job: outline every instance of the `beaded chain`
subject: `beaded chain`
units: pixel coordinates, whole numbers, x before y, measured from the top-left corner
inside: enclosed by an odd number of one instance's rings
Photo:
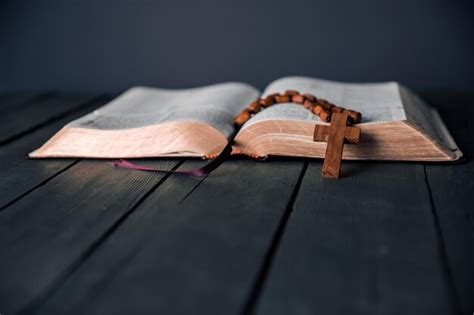
[[[253,102],[238,115],[235,119],[234,123],[238,129],[249,120],[251,116],[257,113],[263,109],[271,106],[275,104],[288,103],[294,103],[303,105],[303,106],[314,114],[319,116],[322,121],[327,122],[331,122],[332,114],[335,113],[348,113],[348,119],[347,124],[350,125],[360,123],[362,118],[361,113],[356,111],[337,106],[324,99],[315,97],[316,96],[307,93],[301,94],[295,90],[287,90],[284,94],[276,93],[264,97]]]
[[[309,94],[301,94],[297,91],[293,90],[287,90],[284,94],[276,93],[257,100],[253,102],[236,117],[234,123],[235,127],[233,133],[229,136],[227,144],[224,148],[211,162],[200,168],[188,170],[171,170],[157,169],[152,167],[135,164],[124,160],[120,160],[113,163],[114,166],[135,170],[148,171],[167,173],[179,173],[189,176],[203,176],[208,174],[218,167],[232,152],[232,146],[235,137],[242,126],[254,115],[263,109],[275,104],[288,103],[293,103],[300,104],[313,113],[319,116],[322,121],[330,122],[334,116],[333,126],[316,125],[314,138],[317,142],[318,135],[322,134],[323,138],[328,128],[334,128],[334,132],[328,135],[328,143],[325,161],[323,165],[322,172],[324,177],[338,178],[342,153],[343,141],[346,136],[346,128],[354,130],[358,140],[351,139],[352,143],[357,143],[360,135],[360,129],[357,127],[351,127],[343,128],[346,124],[349,125],[360,123],[362,116],[360,112],[355,111],[339,107],[321,98],[317,98],[313,95]],[[340,140],[336,139],[339,135]]]

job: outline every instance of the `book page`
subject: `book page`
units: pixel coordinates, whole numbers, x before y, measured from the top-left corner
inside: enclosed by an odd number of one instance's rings
[[[226,138],[233,132],[233,120],[243,108],[256,99],[260,93],[257,89],[242,83],[223,83],[205,87],[177,90],[169,90],[146,87],[135,87],[128,90],[109,103],[95,111],[83,117],[68,124],[69,127],[75,127],[110,130],[135,128],[170,122],[185,121],[196,121],[210,125],[222,132]]]
[[[342,83],[318,79],[302,77],[287,77],[275,81],[268,85],[263,94],[263,96],[274,93],[282,93],[286,90],[291,89],[304,93],[312,94],[319,98],[323,98],[339,106],[358,111],[362,113],[362,122],[367,123],[393,121],[402,120],[406,119],[404,108],[399,91],[399,86],[396,82],[380,83]],[[320,120],[317,116],[312,114],[301,106],[290,104],[269,107],[250,119],[247,124],[250,125],[261,120],[276,119],[311,120]]]
[[[263,110],[256,115],[251,118],[248,122],[243,125],[242,129],[250,126],[258,122],[269,120],[288,120],[311,121],[321,121],[319,116],[315,115],[308,110],[303,107],[303,106],[292,103],[287,103],[283,104],[279,104],[276,106],[271,106]]]

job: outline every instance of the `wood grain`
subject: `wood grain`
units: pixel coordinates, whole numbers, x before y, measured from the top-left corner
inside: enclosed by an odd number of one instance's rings
[[[56,97],[53,95],[47,95],[46,97],[34,98],[29,101],[20,104],[12,110],[8,110],[0,116],[0,145],[3,145],[42,126],[80,110],[88,102],[93,99],[90,97],[78,96]],[[78,99],[83,99],[79,103]]]
[[[433,199],[434,212],[443,242],[441,246],[445,252],[446,271],[454,278],[452,283],[460,310],[462,314],[471,314],[474,307],[474,229],[474,209],[472,205],[474,188],[474,161],[471,160],[464,164],[458,165],[426,165],[427,178]]]
[[[437,231],[432,213],[428,189],[425,183],[423,164],[365,163],[348,162],[343,164],[350,176],[336,181],[325,180],[320,177],[321,163],[311,163],[305,176],[279,250],[275,259],[258,308],[258,314],[394,314],[457,314],[448,278],[442,264]]]
[[[433,211],[440,231],[440,236],[443,241],[441,245],[445,251],[445,268],[452,277],[452,286],[456,293],[460,314],[471,314],[474,309],[474,220],[473,194],[474,190],[474,143],[473,139],[474,127],[471,118],[474,114],[474,108],[472,104],[473,94],[469,93],[461,94],[457,93],[451,95],[441,94],[431,95],[430,100],[437,106],[450,131],[460,147],[466,155],[466,162],[455,165],[425,165],[426,175],[433,202]]]
[[[68,110],[68,106],[75,108],[80,105],[84,105],[81,109],[43,126],[14,141],[2,146],[0,152],[0,188],[2,192],[0,195],[0,211],[4,209],[10,203],[43,183],[53,176],[72,165],[76,160],[59,160],[55,159],[34,161],[27,159],[27,154],[46,141],[57,131],[64,125],[70,121],[83,115],[101,105],[107,100],[103,98],[85,97],[74,98],[57,96],[54,102],[63,104],[66,108],[64,110]],[[10,117],[15,114],[20,116],[25,113],[25,109],[18,109],[18,111],[11,110]]]
[[[40,310],[39,314],[64,313],[72,314],[117,313],[182,314],[235,314],[241,312],[258,277],[260,270],[285,211],[303,166],[299,161],[258,163],[238,160],[226,162],[199,184],[194,178],[173,175],[151,195],[80,269],[50,298]]]
[[[80,105],[79,111],[45,120],[42,124],[23,125],[25,132],[3,144],[0,151],[0,204],[7,205],[0,214],[0,313],[11,314],[21,311],[28,313],[171,313],[240,313],[244,310],[261,314],[421,314],[471,314],[473,307],[473,243],[472,182],[474,166],[471,160],[473,151],[470,97],[435,97],[431,99],[440,101],[442,116],[467,159],[467,163],[456,165],[431,165],[392,163],[344,163],[344,170],[349,176],[338,181],[323,181],[320,177],[321,163],[311,163],[297,195],[296,182],[302,171],[302,161],[277,161],[261,163],[237,160],[227,162],[204,180],[174,175],[166,179],[161,175],[112,169],[103,161],[48,160],[34,161],[24,159],[26,153],[44,141],[66,122],[99,104],[71,100],[72,109]],[[31,98],[18,96],[0,98],[13,104],[8,111]],[[174,160],[162,163],[144,162],[169,167],[178,165]],[[183,167],[195,166],[201,162],[188,162]],[[18,115],[27,109],[19,107]]]
[[[122,169],[115,169],[103,161],[82,161],[50,180],[47,184],[37,188],[0,213],[0,257],[9,257],[0,261],[0,302],[2,313],[11,314],[19,312],[30,312],[36,309],[46,296],[85,260],[89,257],[107,236],[114,231],[146,196],[149,191],[157,187],[165,175],[156,173],[138,172]],[[153,162],[155,167],[170,168],[176,165],[176,161]]]
[[[326,142],[328,141],[329,133],[329,126],[316,124],[314,131],[313,140],[313,141],[322,142]],[[346,142],[354,144],[358,143],[360,140],[361,130],[359,129],[361,128],[348,126],[345,130],[344,138]]]
[[[326,178],[339,178],[340,174],[340,170],[342,157],[343,153],[344,141],[346,130],[348,115],[344,113],[334,113],[332,116],[332,120],[329,129],[329,133],[325,156],[323,165],[322,170],[322,176]]]

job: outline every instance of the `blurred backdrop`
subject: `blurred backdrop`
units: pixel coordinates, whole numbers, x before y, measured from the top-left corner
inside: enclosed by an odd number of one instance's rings
[[[474,91],[474,26],[473,1],[462,0],[318,1],[293,0],[255,1],[181,1],[177,0],[155,1],[90,1],[0,1],[0,90],[56,90],[68,92],[117,92],[134,85],[145,85],[169,88],[191,87],[225,81],[244,81],[261,88],[273,79],[288,75],[303,75],[343,81],[399,81],[417,90]]]

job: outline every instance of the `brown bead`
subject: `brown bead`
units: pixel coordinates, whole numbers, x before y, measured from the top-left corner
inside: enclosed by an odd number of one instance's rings
[[[318,99],[317,102],[320,105],[325,109],[328,110],[330,110],[332,106],[331,105],[327,100],[323,99]]]
[[[357,124],[361,122],[362,118],[362,116],[360,112],[358,112],[350,110],[346,110],[352,123]]]
[[[275,104],[276,102],[276,98],[282,94],[279,93],[274,93],[267,95],[266,99],[267,98],[272,98]]]
[[[326,99],[320,98],[318,98],[318,103],[323,104],[329,103]]]
[[[277,103],[289,103],[291,100],[289,95],[278,95],[274,97],[276,98],[275,99]]]
[[[319,117],[320,117],[322,121],[329,122],[331,121],[331,116],[330,112],[326,110],[322,110],[319,115]]]
[[[332,112],[332,108],[336,106],[335,105],[329,102],[326,103],[326,107],[325,109],[330,112]]]
[[[258,101],[254,101],[256,102],[252,102],[248,107],[248,108],[252,113],[256,113],[259,112],[262,106]]]
[[[312,111],[315,106],[315,105],[312,101],[308,100],[305,100],[304,104],[303,105],[305,108],[311,111]]]
[[[299,93],[298,91],[294,90],[286,90],[285,93],[285,95],[291,96],[296,95],[300,94]]]
[[[323,110],[323,109],[320,105],[316,105],[313,109],[313,113],[317,115],[319,115]]]
[[[271,106],[271,105],[275,104],[275,100],[273,96],[271,95],[270,95],[266,97],[259,102],[261,106],[266,108],[267,107]]]
[[[248,121],[250,117],[250,113],[248,109],[244,109],[237,117],[234,122],[235,124],[236,125],[240,127]]]
[[[267,97],[271,97],[274,98],[279,95],[281,94],[279,93],[274,93],[267,95]]]
[[[310,94],[306,93],[302,95],[304,96],[304,97],[309,100],[313,102],[317,102],[315,101],[317,100],[315,96],[314,96]]]
[[[291,96],[291,101],[295,103],[302,104],[304,104],[305,100],[305,97],[302,95],[298,94]]]
[[[342,113],[345,109],[342,107],[334,106],[331,108],[331,112],[334,113]]]

